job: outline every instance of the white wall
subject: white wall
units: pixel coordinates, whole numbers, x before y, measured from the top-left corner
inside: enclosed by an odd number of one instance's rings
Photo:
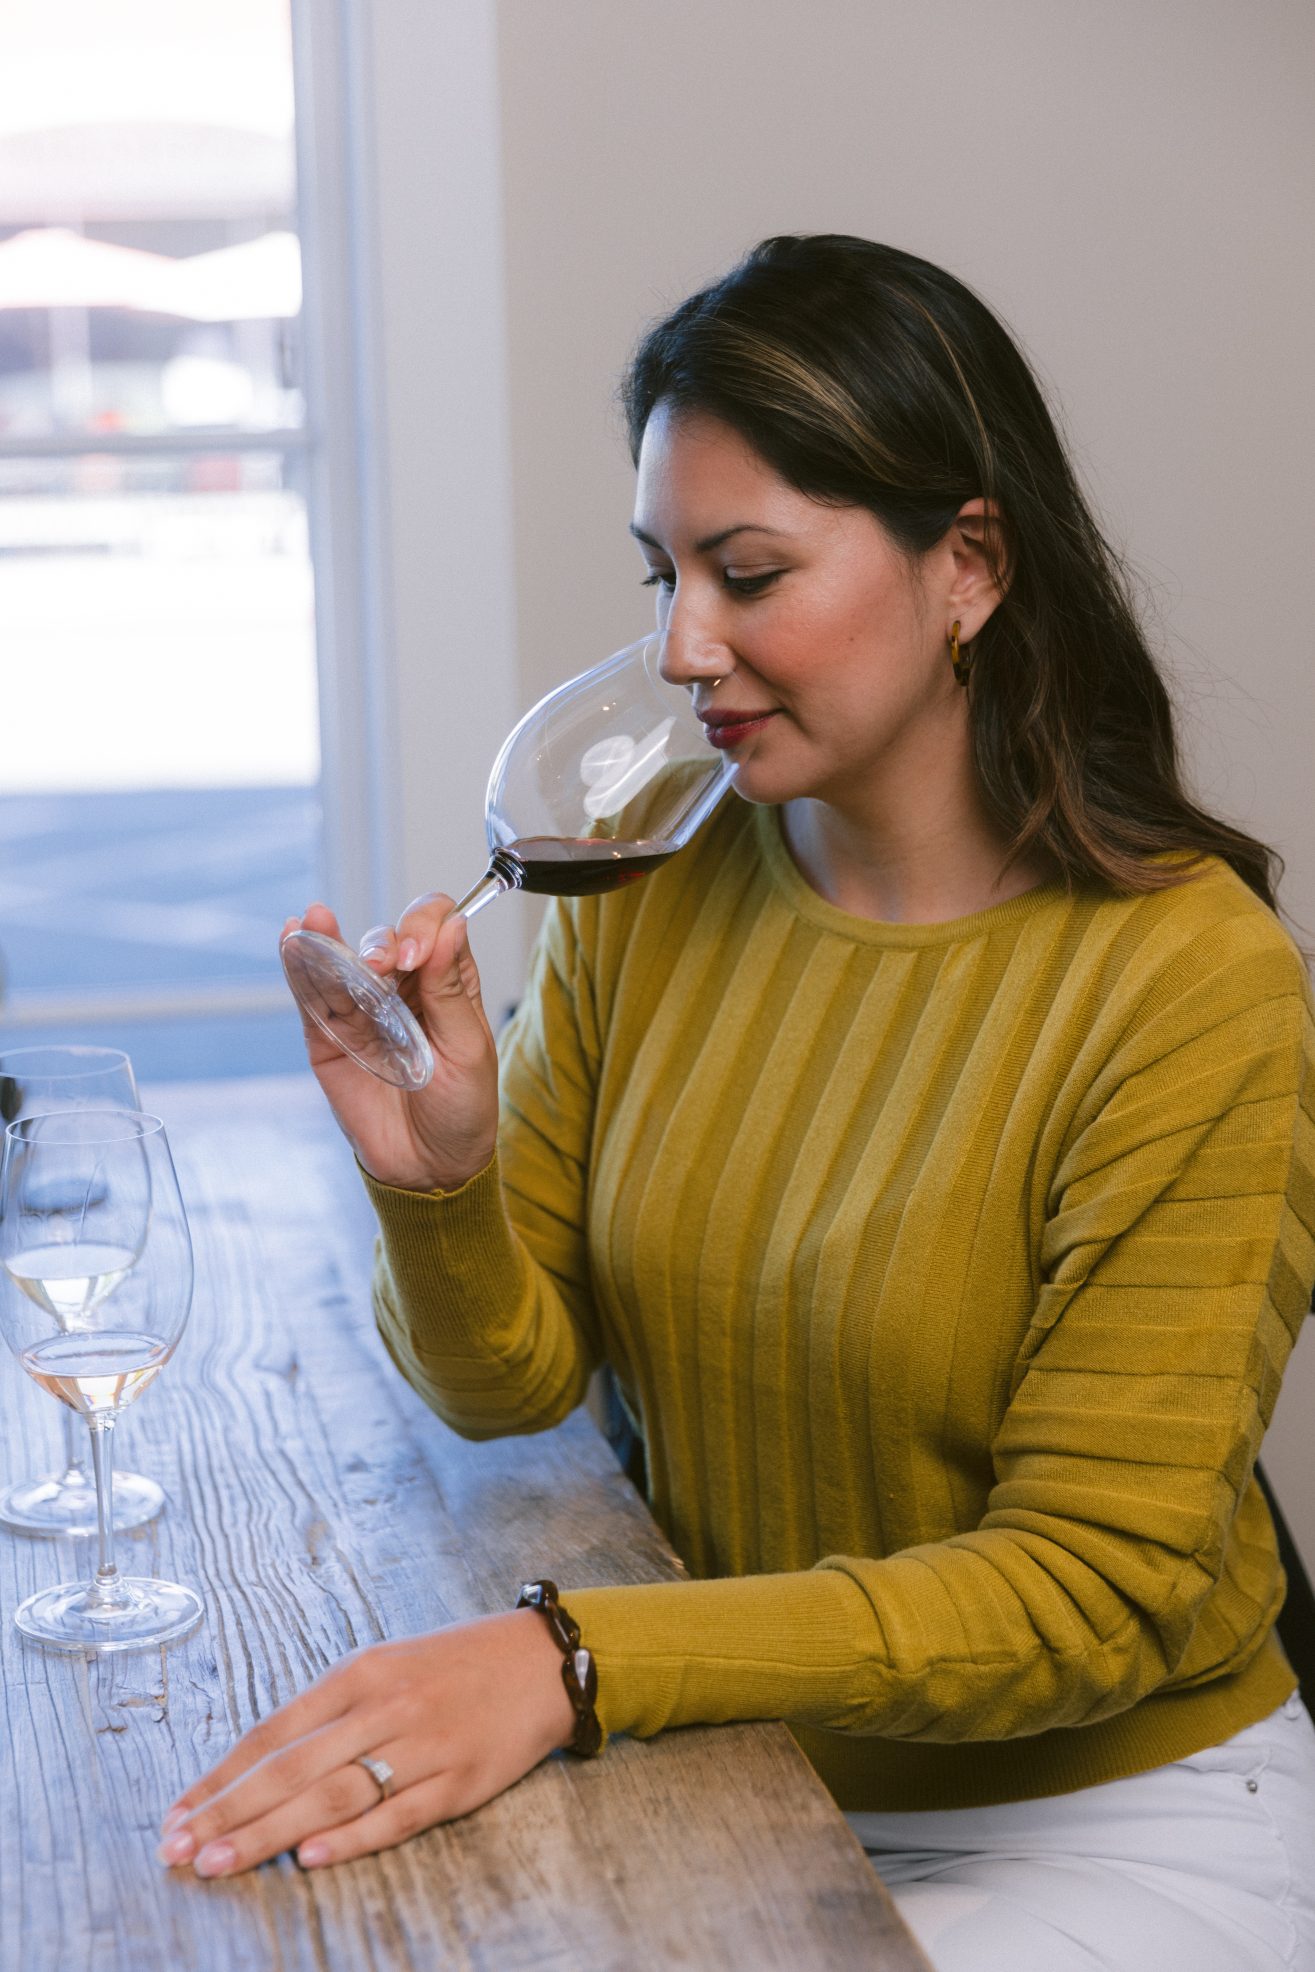
[[[1189,750],[1203,794],[1288,856],[1287,904],[1315,936],[1315,851],[1308,817],[1315,720],[1306,583],[1315,514],[1315,399],[1308,384],[1315,301],[1315,9],[1299,0],[995,0],[643,0],[456,0],[436,8],[398,0],[373,15],[392,52],[379,74],[385,222],[399,243],[456,240],[491,309],[487,345],[475,351],[463,297],[456,349],[476,364],[475,417],[437,443],[449,386],[432,373],[434,321],[456,336],[441,254],[385,299],[420,318],[390,323],[391,433],[409,460],[397,555],[423,567],[401,672],[409,865],[447,875],[454,859],[426,804],[468,711],[472,659],[506,649],[515,612],[517,661],[500,689],[520,704],[648,627],[637,553],[624,532],[632,490],[612,393],[638,329],[769,231],[839,230],[887,240],[943,263],[971,283],[1016,329],[1061,405],[1077,460],[1110,528],[1146,578],[1158,638],[1179,689]],[[1303,1419],[1315,1402],[1315,1343],[1307,1336],[1266,1457],[1315,1562],[1315,1483]],[[490,514],[507,443],[513,527],[452,525],[473,473],[481,514]],[[425,624],[461,622],[440,675]],[[510,439],[497,386],[505,336]],[[487,719],[464,738],[491,756]]]

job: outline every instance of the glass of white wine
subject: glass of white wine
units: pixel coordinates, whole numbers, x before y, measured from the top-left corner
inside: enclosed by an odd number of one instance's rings
[[[190,1308],[194,1273],[190,1234],[164,1127],[158,1118],[123,1109],[65,1110],[20,1119],[7,1126],[0,1182],[0,1321],[6,1341],[32,1379],[88,1422],[96,1486],[99,1546],[98,1566],[92,1581],[60,1584],[29,1597],[14,1614],[18,1630],[37,1642],[74,1651],[108,1651],[159,1645],[187,1635],[201,1619],[204,1607],[193,1589],[153,1578],[120,1575],[115,1563],[111,1499],[113,1432],[119,1413],[144,1392],[174,1352]]]
[[[139,1108],[138,1092],[129,1055],[117,1049],[67,1044],[54,1044],[0,1051],[0,1116],[6,1124],[27,1116],[67,1108]],[[62,1470],[19,1481],[0,1492],[0,1525],[12,1531],[49,1537],[92,1536],[97,1532],[96,1491],[84,1463],[79,1426],[71,1411],[64,1410]],[[165,1505],[162,1488],[147,1476],[122,1470],[115,1473],[112,1497],[115,1529],[123,1532],[154,1519]]]

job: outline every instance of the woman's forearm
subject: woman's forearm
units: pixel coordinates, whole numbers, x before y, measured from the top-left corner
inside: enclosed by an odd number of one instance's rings
[[[545,1429],[565,1418],[582,1399],[599,1354],[589,1308],[530,1254],[507,1217],[498,1161],[454,1194],[436,1196],[400,1192],[366,1181],[381,1225],[373,1292],[376,1320],[389,1353],[407,1379],[450,1426],[472,1439]]]

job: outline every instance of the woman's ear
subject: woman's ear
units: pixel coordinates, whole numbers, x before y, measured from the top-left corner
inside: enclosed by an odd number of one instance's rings
[[[946,600],[950,614],[960,620],[962,641],[967,643],[977,636],[1007,591],[1010,578],[1008,546],[1003,520],[997,503],[978,497],[963,504],[950,527],[947,542],[953,562],[950,585]]]

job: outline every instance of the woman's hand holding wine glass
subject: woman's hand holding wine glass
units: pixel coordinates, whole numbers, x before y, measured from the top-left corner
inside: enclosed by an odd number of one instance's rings
[[[280,949],[284,971],[305,1020],[312,1066],[366,1170],[405,1189],[452,1188],[474,1176],[492,1156],[497,1116],[493,1046],[462,924],[500,896],[514,891],[574,897],[607,893],[644,877],[681,849],[731,785],[730,763],[711,750],[687,689],[663,675],[663,635],[642,639],[547,696],[512,730],[494,765],[485,802],[489,868],[458,904],[436,892],[416,900],[395,928],[381,927],[362,941],[363,960],[342,943],[334,915],[318,904],[284,926]],[[410,1104],[369,1094],[357,1069],[416,1095],[436,1076],[444,1087],[443,1114],[427,1100]]]
[[[455,1190],[489,1164],[496,1146],[498,1101],[496,1046],[480,997],[479,981],[463,918],[452,916],[452,899],[437,893],[415,900],[395,927],[378,926],[362,940],[362,956],[374,973],[397,976],[399,994],[426,1032],[434,1058],[433,1076],[424,1088],[409,1091],[379,1079],[339,1049],[303,1009],[303,1021],[310,1064],[362,1167],[379,1181],[408,1191]],[[334,914],[318,903],[284,926],[283,937],[302,929],[337,939],[341,936]]]

